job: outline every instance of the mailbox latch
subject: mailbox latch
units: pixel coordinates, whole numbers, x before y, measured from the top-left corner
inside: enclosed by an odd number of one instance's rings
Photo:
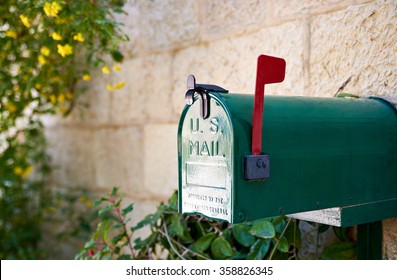
[[[269,173],[270,168],[269,163],[269,156],[266,154],[261,154],[259,155],[250,155],[245,157],[244,159],[244,163],[245,169],[244,176],[245,180],[253,181],[264,180],[268,178],[269,178]]]
[[[196,84],[196,80],[193,75],[189,75],[187,79],[187,91],[185,97],[186,104],[191,105],[195,102],[194,96],[196,92],[201,100],[200,109],[201,118],[205,119],[209,117],[210,113],[210,99],[209,92],[213,92],[228,93],[228,90],[225,89],[216,85],[206,84]]]

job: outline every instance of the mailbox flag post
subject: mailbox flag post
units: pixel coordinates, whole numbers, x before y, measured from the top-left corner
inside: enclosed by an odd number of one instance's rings
[[[269,156],[262,153],[262,140],[263,120],[264,98],[264,88],[265,84],[278,83],[282,82],[284,80],[285,76],[286,63],[284,59],[265,55],[261,55],[258,57],[257,68],[256,85],[254,99],[254,107],[252,121],[251,155],[246,156],[244,160],[244,179],[250,181],[259,181],[268,179],[270,175],[269,174]]]
[[[279,83],[284,80],[285,76],[286,63],[284,59],[265,55],[260,55],[258,58],[257,69],[256,84],[254,100],[253,122],[252,135],[252,155],[260,155],[262,152],[262,133],[263,119],[264,97],[264,88],[265,84]]]

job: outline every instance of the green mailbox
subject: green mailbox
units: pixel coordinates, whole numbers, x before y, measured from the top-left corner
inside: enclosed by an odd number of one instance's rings
[[[397,110],[395,104],[380,98],[326,98],[279,96],[266,96],[259,131],[253,131],[258,117],[253,116],[253,111],[263,109],[254,104],[254,95],[232,94],[217,86],[196,84],[193,76],[189,76],[186,97],[187,104],[182,113],[178,130],[179,190],[179,212],[184,213],[198,213],[214,219],[237,223],[283,214],[302,219],[339,226],[368,223],[397,216]],[[272,71],[280,72],[284,66],[267,66],[265,73],[260,74],[258,61],[259,96],[264,84],[283,80],[283,76],[278,77]],[[270,78],[261,82],[259,75],[266,75]],[[258,147],[262,150],[255,152],[253,146]],[[263,104],[263,99],[259,99],[259,104]]]

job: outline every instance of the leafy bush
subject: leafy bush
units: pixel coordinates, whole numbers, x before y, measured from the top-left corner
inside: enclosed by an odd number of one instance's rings
[[[194,259],[200,260],[219,259],[245,259],[250,260],[273,259],[298,259],[298,251],[302,246],[301,232],[298,225],[300,221],[281,216],[233,225],[228,223],[211,220],[200,215],[182,215],[177,212],[177,193],[175,192],[166,204],[162,203],[158,206],[156,212],[148,215],[132,227],[130,217],[133,213],[134,205],[129,203],[126,207],[123,203],[123,197],[119,192],[118,188],[113,188],[112,192],[98,200],[95,204],[99,222],[96,229],[90,239],[76,256],[76,259]],[[356,255],[355,236],[349,236],[352,228],[345,228],[331,227],[339,241],[325,248],[317,257],[323,259],[354,259]],[[330,229],[328,225],[310,223],[316,231],[317,237]],[[136,233],[142,229],[151,230],[145,239],[135,237]]]
[[[156,212],[147,216],[141,221],[132,227],[128,226],[130,220],[129,215],[133,210],[133,204],[122,207],[123,198],[118,193],[118,189],[114,188],[111,194],[100,199],[96,204],[101,221],[91,239],[76,257],[78,259],[154,259],[159,257],[169,259],[295,259],[297,250],[301,245],[300,231],[295,220],[283,217],[278,217],[256,221],[252,223],[248,223],[233,225],[223,222],[214,221],[198,215],[180,215],[177,211],[177,192],[172,196],[167,204],[160,204]],[[134,234],[144,227],[150,227],[150,234],[146,239],[134,238]]]
[[[5,0],[0,5],[0,107],[0,258],[22,259],[31,258],[41,258],[45,255],[39,244],[42,237],[41,225],[51,212],[53,202],[51,193],[48,189],[46,177],[51,170],[49,159],[45,152],[46,144],[41,119],[42,115],[60,113],[67,115],[73,108],[79,95],[84,92],[84,83],[88,83],[94,70],[100,67],[104,74],[111,74],[111,65],[106,65],[105,61],[109,56],[115,63],[112,71],[120,70],[119,64],[124,57],[119,50],[119,44],[127,39],[120,31],[120,24],[115,21],[112,13],[123,13],[124,0],[101,0],[51,1],[37,0],[33,1]],[[107,86],[109,90],[121,88],[124,84],[121,80]]]

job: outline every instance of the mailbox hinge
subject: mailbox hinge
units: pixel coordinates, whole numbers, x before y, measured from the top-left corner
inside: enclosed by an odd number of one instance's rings
[[[210,113],[210,99],[209,92],[213,92],[228,93],[228,90],[222,88],[216,85],[206,84],[196,84],[195,76],[189,75],[187,79],[187,91],[185,97],[186,104],[191,105],[195,102],[194,96],[196,92],[201,100],[200,109],[201,118],[205,119],[209,117]]]

